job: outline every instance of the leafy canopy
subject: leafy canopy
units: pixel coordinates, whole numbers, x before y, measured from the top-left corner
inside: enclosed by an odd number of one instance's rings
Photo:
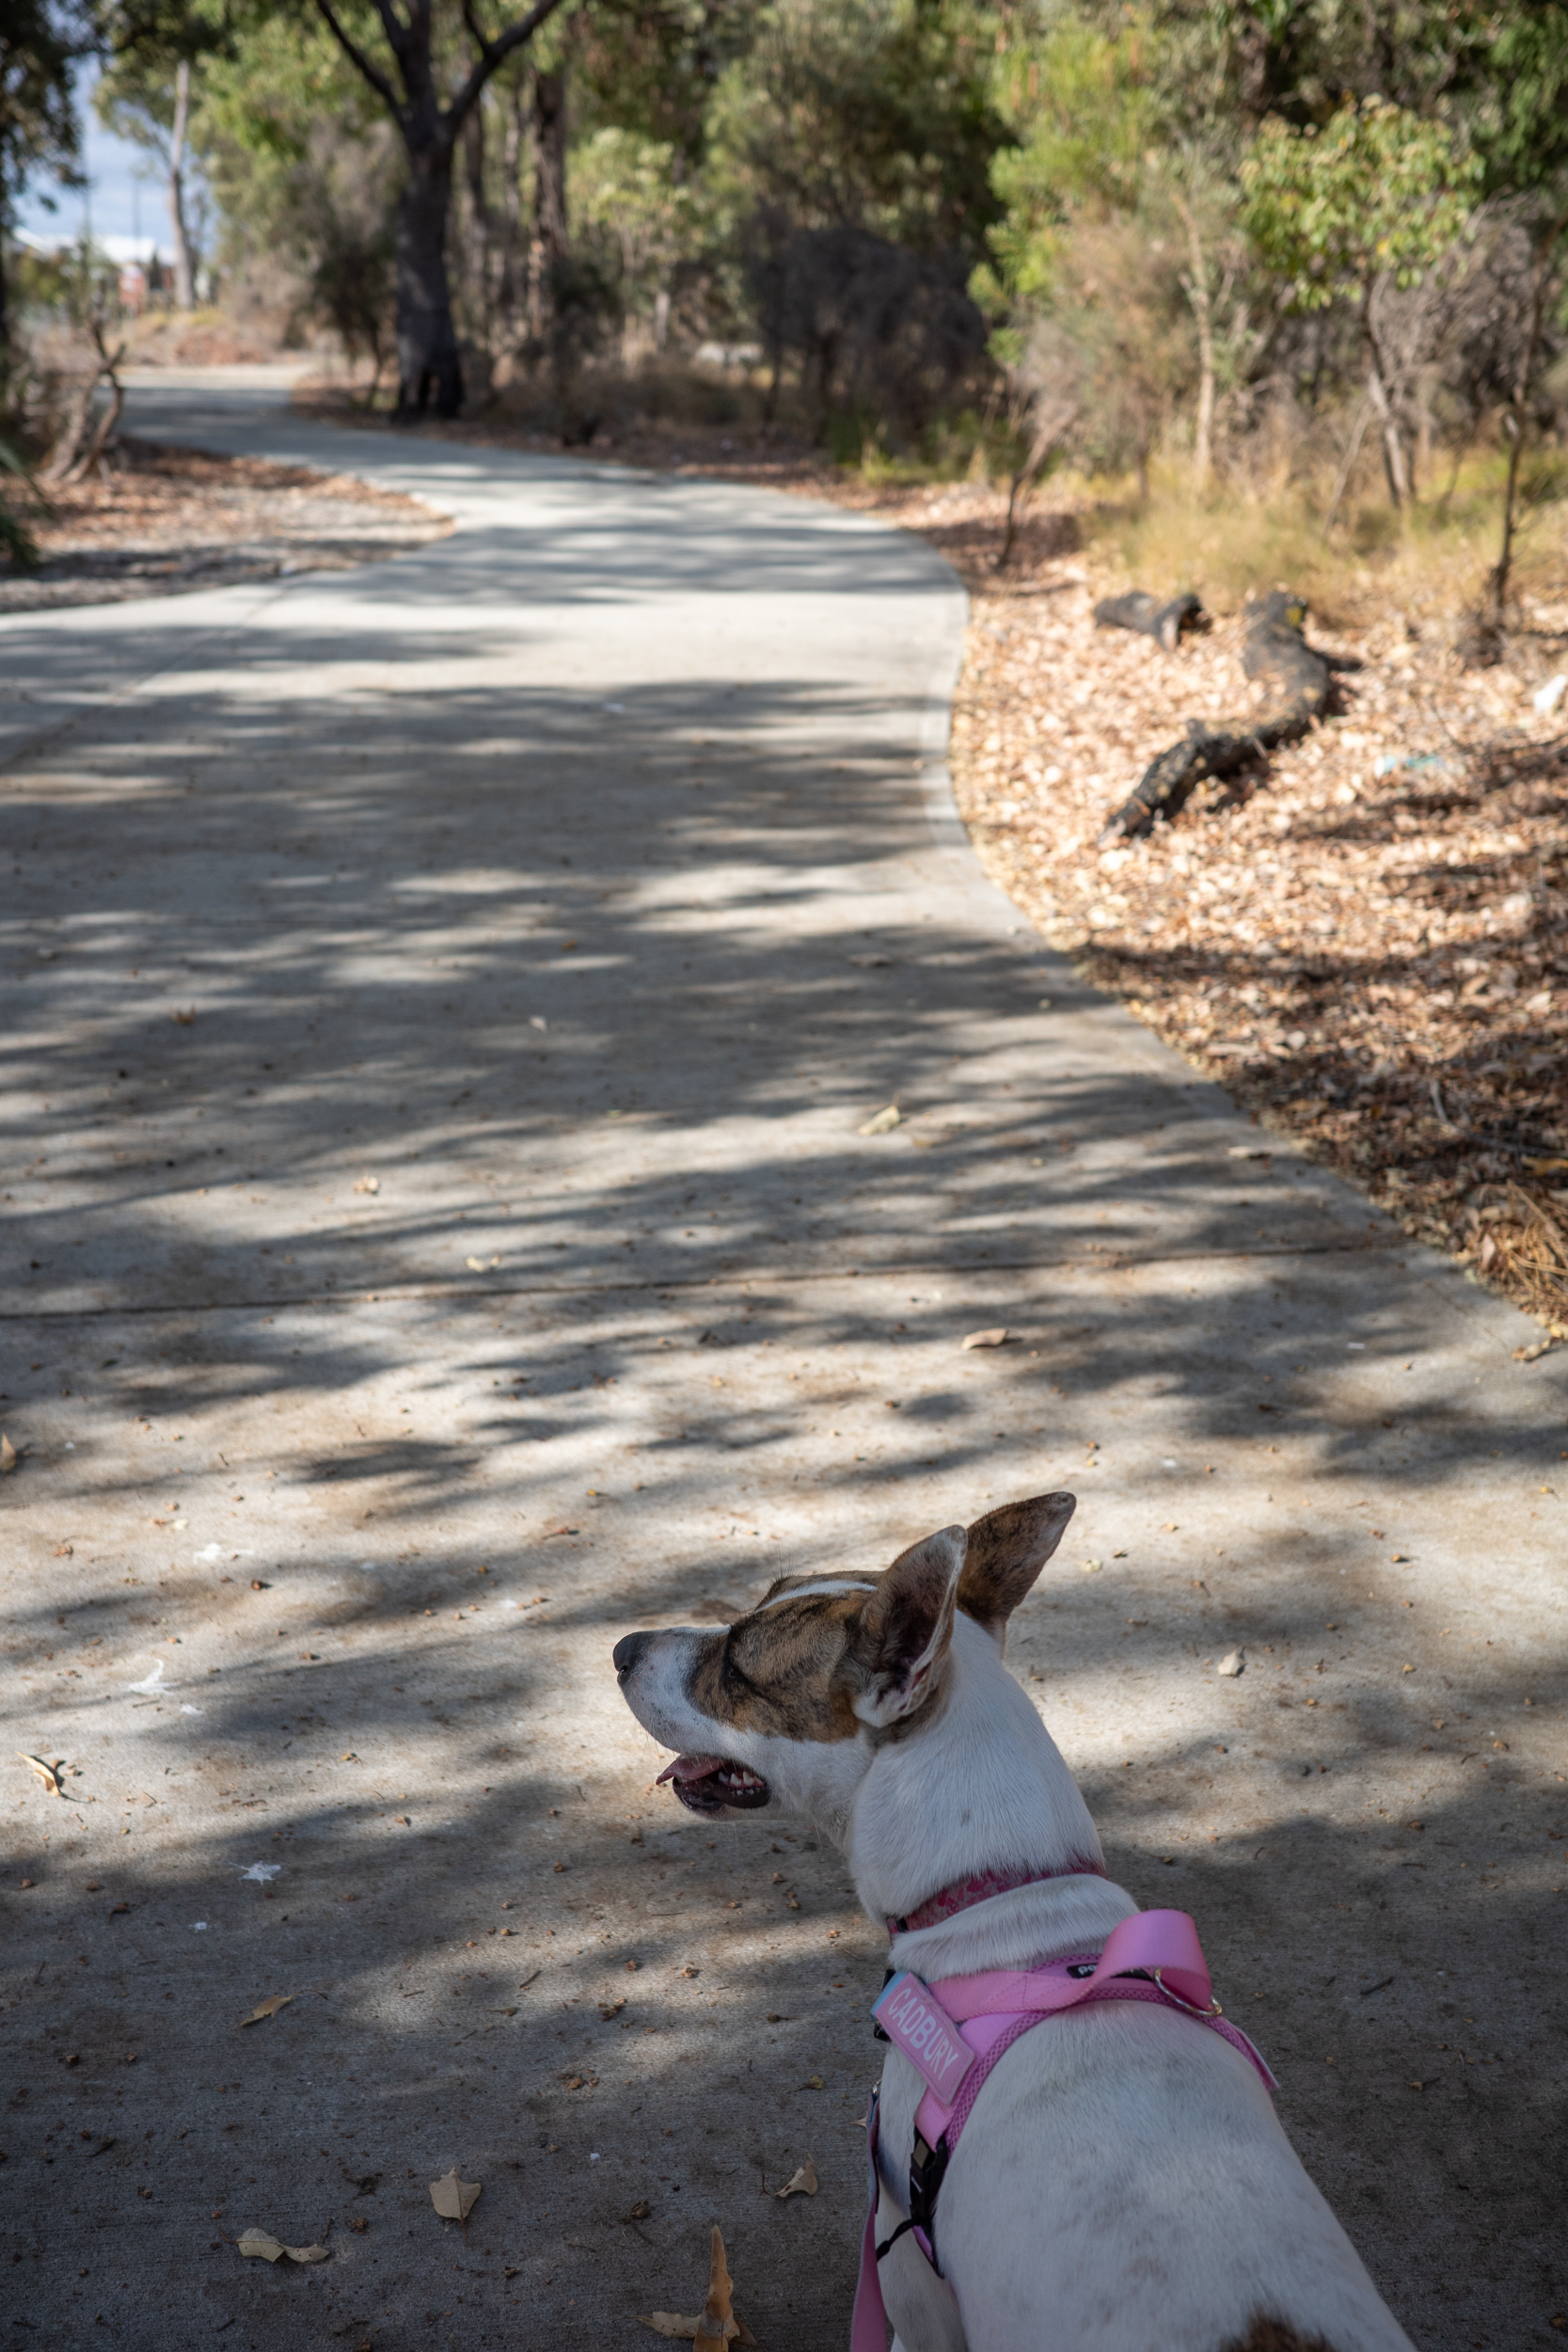
[[[1275,118],[1266,120],[1242,167],[1245,225],[1265,265],[1284,282],[1289,306],[1300,311],[1323,310],[1348,294],[1365,299],[1374,280],[1388,274],[1401,288],[1410,287],[1465,232],[1482,177],[1481,158],[1462,149],[1449,126],[1374,98],[1340,108],[1324,126],[1295,129]]]

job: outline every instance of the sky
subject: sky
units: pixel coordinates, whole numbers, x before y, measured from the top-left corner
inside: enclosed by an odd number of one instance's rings
[[[92,234],[101,242],[138,239],[143,248],[154,242],[166,259],[171,256],[166,200],[161,177],[148,177],[150,166],[156,175],[156,161],[147,151],[113,136],[100,125],[89,98],[95,74],[89,69],[77,86],[77,115],[83,130],[82,160],[91,184],[87,191],[63,191],[41,179],[28,185],[15,210],[17,229],[48,239],[76,237],[89,218]],[[56,208],[51,213],[41,199],[45,194],[55,197]]]

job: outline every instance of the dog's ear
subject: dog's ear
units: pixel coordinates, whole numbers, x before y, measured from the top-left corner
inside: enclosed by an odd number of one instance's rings
[[[1007,1619],[1031,1588],[1040,1571],[1056,1548],[1075,1508],[1076,1497],[1060,1491],[1005,1505],[981,1518],[967,1530],[967,1546],[958,1594],[958,1606],[1002,1642]]]
[[[943,1675],[951,1638],[957,1595],[965,1555],[966,1531],[957,1524],[941,1531],[903,1552],[885,1573],[862,1611],[856,1647],[869,1681],[854,1701],[855,1715],[873,1727],[883,1727],[908,1717],[934,1694]]]

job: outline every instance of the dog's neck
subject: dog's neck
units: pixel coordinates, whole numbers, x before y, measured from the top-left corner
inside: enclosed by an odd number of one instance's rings
[[[847,1849],[858,1894],[874,1919],[906,1915],[940,1888],[989,1870],[1026,1866],[1052,1876],[896,1940],[895,1962],[927,1977],[1006,1966],[1098,1947],[1116,1922],[1137,1907],[1101,1875],[1101,1851],[1089,1812],[1059,1752],[988,1633],[961,1613],[955,1627],[944,1693],[930,1721],[883,1746],[856,1792]]]

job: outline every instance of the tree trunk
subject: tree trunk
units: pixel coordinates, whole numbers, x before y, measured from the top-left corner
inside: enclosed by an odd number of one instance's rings
[[[1360,322],[1369,360],[1368,396],[1379,422],[1386,478],[1393,507],[1402,513],[1410,501],[1410,483],[1403,444],[1389,391],[1373,320],[1372,306],[1377,288],[1375,282],[1365,287]]]
[[[451,147],[438,140],[418,153],[408,149],[408,178],[399,201],[396,227],[396,328],[399,379],[396,417],[405,422],[432,408],[438,418],[452,419],[461,407],[464,389],[446,261],[446,241],[451,183]]]
[[[184,155],[189,116],[191,71],[189,60],[182,60],[176,69],[175,107],[169,151],[167,195],[175,260],[175,296],[177,308],[187,311],[195,306],[195,272],[192,246],[185,217],[183,178]]]
[[[470,111],[462,131],[467,194],[467,271],[474,326],[487,355],[493,351],[492,267],[491,220],[487,191],[483,101]]]
[[[396,418],[406,421],[433,406],[437,417],[452,417],[461,407],[464,387],[445,257],[455,142],[466,119],[499,70],[526,48],[563,0],[537,0],[492,39],[485,37],[467,5],[464,18],[478,52],[462,82],[443,107],[434,46],[435,12],[427,0],[417,0],[403,15],[386,0],[375,9],[391,60],[388,66],[363,46],[340,18],[334,0],[315,0],[316,9],[340,49],[383,103],[402,135],[409,172],[397,210],[395,255],[399,389]],[[562,219],[564,215],[564,120],[561,141]]]
[[[1369,366],[1368,396],[1380,426],[1386,473],[1392,503],[1397,510],[1402,510],[1409,501],[1409,483],[1402,443],[1385,383],[1374,354]]]
[[[500,205],[502,243],[496,298],[499,321],[504,332],[512,327],[520,306],[523,248],[521,179],[524,142],[522,85],[520,79],[508,90],[503,136]]]
[[[1499,558],[1490,579],[1492,621],[1501,626],[1512,566],[1513,544],[1516,528],[1517,485],[1527,427],[1530,387],[1543,333],[1545,304],[1555,249],[1566,224],[1560,218],[1544,232],[1537,249],[1528,331],[1516,376],[1508,420],[1510,449],[1505,489]]]
[[[1182,280],[1196,321],[1199,351],[1199,383],[1195,428],[1193,486],[1200,496],[1207,488],[1212,471],[1212,429],[1215,397],[1215,377],[1212,308],[1206,258],[1195,213],[1179,193],[1175,199],[1187,230],[1192,275]]]
[[[535,339],[543,340],[553,321],[553,280],[567,252],[568,230],[566,191],[567,100],[565,71],[537,72],[533,76],[532,124],[535,163],[534,228],[531,258],[531,326]]]

